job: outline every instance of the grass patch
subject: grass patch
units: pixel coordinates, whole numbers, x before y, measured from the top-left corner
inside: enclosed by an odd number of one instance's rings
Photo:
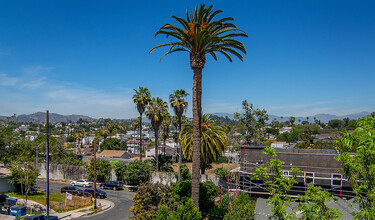
[[[67,200],[67,203],[65,207],[65,194],[57,193],[50,193],[50,207],[55,211],[60,213],[90,206],[93,204],[90,197],[86,197],[72,196],[72,200]],[[28,200],[31,200],[36,202],[45,206],[46,204],[46,197],[44,192],[34,192],[28,195]],[[8,196],[12,197],[25,199],[25,196],[18,193],[13,192],[11,193],[7,193]]]

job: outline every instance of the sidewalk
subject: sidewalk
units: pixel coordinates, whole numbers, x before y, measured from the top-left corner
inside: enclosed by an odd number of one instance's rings
[[[93,204],[92,206],[87,207],[70,211],[62,213],[58,213],[53,210],[50,210],[50,215],[56,216],[60,219],[74,219],[89,215],[94,215],[94,212],[93,210],[89,210],[94,208]],[[113,208],[115,205],[114,203],[108,200],[102,199],[97,199],[97,208],[101,208],[103,210],[95,214],[96,215],[98,215]],[[33,206],[39,206],[42,210],[45,215],[45,213],[46,207],[40,204],[30,200],[28,200],[28,204],[27,202],[28,207]],[[16,219],[15,218],[14,216],[6,215],[0,215],[0,220]],[[20,204],[25,204],[25,200],[23,199],[18,199],[17,203]]]

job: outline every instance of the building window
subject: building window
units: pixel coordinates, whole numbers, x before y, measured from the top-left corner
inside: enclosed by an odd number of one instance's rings
[[[305,184],[312,184],[314,183],[314,179],[315,175],[314,172],[305,172],[304,180]]]
[[[283,170],[283,175],[285,176],[289,176],[289,171],[287,170]]]
[[[342,186],[342,175],[340,174],[332,174],[332,178],[331,183],[332,186]]]
[[[257,165],[261,165],[265,162],[262,160],[258,160],[257,163]]]

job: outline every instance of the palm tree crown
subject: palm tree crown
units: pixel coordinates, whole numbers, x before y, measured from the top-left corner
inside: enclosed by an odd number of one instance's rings
[[[191,57],[191,65],[198,67],[203,68],[205,63],[205,54],[210,54],[217,61],[216,51],[222,54],[232,63],[232,59],[228,53],[232,54],[243,60],[242,55],[236,50],[238,50],[246,54],[245,46],[239,41],[232,38],[235,37],[248,37],[245,32],[237,28],[234,24],[229,22],[234,20],[233,18],[229,17],[222,18],[216,21],[212,21],[214,17],[224,11],[220,10],[213,11],[213,5],[212,5],[205,9],[205,5],[201,5],[199,8],[195,7],[196,8],[189,13],[187,9],[186,20],[182,18],[172,15],[172,16],[182,27],[182,28],[168,23],[164,25],[156,32],[155,36],[162,34],[173,37],[178,40],[159,45],[151,49],[150,53],[156,49],[167,46],[170,47],[168,52],[163,55],[161,59],[166,55],[178,51],[188,51]],[[200,60],[192,59],[195,56],[202,59]]]
[[[173,109],[176,116],[180,117],[186,110],[188,106],[188,102],[184,100],[184,97],[186,97],[190,94],[185,91],[186,90],[181,89],[179,90],[174,90],[174,93],[169,95],[169,100],[170,104]]]

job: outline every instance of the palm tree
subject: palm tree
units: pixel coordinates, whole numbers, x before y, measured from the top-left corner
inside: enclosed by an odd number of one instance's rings
[[[158,145],[159,129],[167,112],[168,107],[167,103],[157,96],[156,98],[152,98],[147,107],[146,116],[150,119],[152,128],[153,128],[155,136],[155,148],[156,166],[156,170],[158,171],[159,170],[158,161]]]
[[[166,151],[165,153],[166,139],[168,138],[169,134],[169,128],[171,124],[171,116],[167,111],[163,121],[161,125],[161,135],[163,139],[163,153],[165,157]]]
[[[110,130],[106,127],[103,127],[100,131],[101,136],[103,136],[104,140],[111,134]]]
[[[247,37],[246,33],[229,22],[235,19],[230,17],[222,18],[215,21],[213,20],[215,16],[222,12],[222,10],[213,11],[212,5],[207,8],[203,5],[190,11],[186,10],[186,19],[171,15],[182,27],[178,27],[168,23],[164,25],[156,32],[155,36],[162,34],[173,37],[176,41],[174,41],[159,45],[151,49],[149,53],[158,48],[165,47],[170,48],[162,57],[173,52],[182,51],[188,52],[190,57],[190,65],[194,73],[193,80],[193,136],[194,154],[192,168],[192,198],[196,207],[199,207],[199,198],[200,176],[199,172],[200,166],[200,129],[201,113],[202,109],[201,105],[202,87],[202,73],[206,60],[206,54],[210,54],[217,61],[217,53],[223,54],[228,60],[232,62],[231,54],[243,60],[242,55],[238,52],[240,51],[246,54],[245,46],[239,41],[234,39],[234,37]]]
[[[201,124],[201,144],[200,148],[201,152],[201,165],[200,163],[201,174],[205,174],[205,169],[207,165],[217,160],[223,151],[228,145],[227,139],[227,135],[225,131],[225,127],[215,124],[213,120],[210,117],[212,116],[209,114],[203,114]],[[181,145],[184,154],[187,159],[191,159],[194,154],[193,151],[193,126],[189,123],[190,124],[185,124],[180,134]]]
[[[295,119],[295,117],[291,116],[290,116],[289,120],[293,128],[294,125]]]
[[[184,97],[186,97],[189,95],[185,90],[181,89],[179,90],[175,90],[173,94],[170,94],[169,99],[170,104],[173,109],[175,114],[178,118],[178,130],[179,134],[181,132],[182,116],[183,114],[186,110],[188,106],[188,102],[184,100]],[[178,142],[179,150],[179,170],[178,181],[182,180],[181,179],[181,169],[182,157],[183,157],[180,145]]]
[[[145,110],[147,105],[150,101],[151,99],[151,95],[148,89],[140,86],[138,91],[135,89],[134,88],[135,93],[132,98],[133,98],[133,101],[136,105],[137,110],[140,115],[139,124],[140,142],[140,160],[142,160],[142,154],[143,150],[142,145],[142,116]]]
[[[156,160],[156,156],[152,156],[151,162],[154,167],[156,167],[156,161],[159,161],[158,162],[159,170],[163,172],[173,172],[173,167],[171,157],[168,156],[158,155],[158,159]]]

